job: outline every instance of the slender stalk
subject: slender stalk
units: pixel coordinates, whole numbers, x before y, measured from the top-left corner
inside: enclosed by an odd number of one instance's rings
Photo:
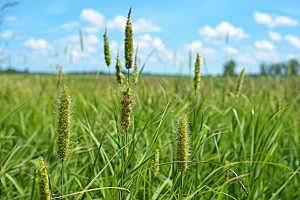
[[[181,200],[183,199],[183,172],[181,172]]]
[[[128,71],[128,81],[130,86],[130,82],[129,79],[130,81],[129,76],[129,68]]]
[[[62,161],[62,177],[61,175],[62,179],[61,192],[61,200],[63,200],[63,159]]]

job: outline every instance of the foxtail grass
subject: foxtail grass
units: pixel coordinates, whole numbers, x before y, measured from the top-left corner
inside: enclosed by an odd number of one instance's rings
[[[38,164],[36,168],[36,173],[38,178],[37,179],[39,192],[38,197],[39,195],[39,200],[50,200],[49,182],[48,178],[48,174],[46,166],[44,162],[44,161],[43,157],[39,157]]]
[[[122,65],[121,61],[119,57],[119,52],[118,50],[116,61],[116,67],[115,65],[116,71],[116,79],[120,86],[121,85],[124,83],[124,75],[122,71]]]
[[[138,46],[137,46],[135,58],[134,68],[132,76],[132,80],[134,84],[135,82],[135,85],[138,81],[138,75],[139,77],[138,68],[137,56],[138,54]]]

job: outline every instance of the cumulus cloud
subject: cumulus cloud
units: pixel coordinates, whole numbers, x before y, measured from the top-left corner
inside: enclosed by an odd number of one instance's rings
[[[300,38],[292,35],[285,35],[284,39],[288,41],[295,47],[300,49]]]
[[[46,41],[48,40],[42,39],[36,39],[32,37],[30,38],[26,41],[24,42],[24,46],[32,49],[39,50],[49,50],[53,49],[53,46]]]
[[[236,56],[235,59],[240,62],[254,64],[255,62],[255,60],[250,57],[252,56],[248,55],[240,54]]]
[[[13,38],[13,34],[14,35],[12,31],[8,30],[5,30],[7,31],[3,31],[1,34],[1,37],[5,39],[9,39]]]
[[[211,27],[207,25],[203,27],[203,28],[199,30],[199,34],[204,37],[211,38],[224,38],[228,35],[229,38],[232,38],[238,40],[249,37],[249,35],[245,33],[243,29],[239,27],[235,27],[231,24],[228,22],[222,22],[214,28]]]
[[[192,43],[184,44],[184,47],[189,50],[191,51],[198,52],[201,54],[203,54],[208,57],[210,58],[214,58],[216,54],[216,50],[213,49],[208,47],[203,47],[202,41],[200,40],[196,40],[198,41],[193,41]]]
[[[143,34],[145,35],[139,35],[135,38],[134,43],[135,47],[138,43],[139,47],[139,49],[145,49],[149,48],[152,49],[158,47],[158,50],[163,50],[165,49],[165,45],[164,45],[162,40],[160,38],[156,37],[152,37],[152,36],[148,34]]]
[[[227,53],[230,54],[239,54],[239,51],[236,49],[232,47],[228,46],[229,47],[223,47],[222,50]]]
[[[256,48],[261,49],[270,50],[274,50],[275,48],[274,44],[271,42],[266,40],[262,40],[260,41],[255,41],[254,44]]]
[[[98,27],[103,27],[104,25],[104,21],[105,17],[99,12],[92,9],[83,9],[81,13],[80,18],[81,20],[89,25],[92,25]]]
[[[271,39],[275,41],[281,41],[282,38],[280,34],[275,32],[269,31],[268,34]]]
[[[73,22],[63,24],[62,23],[61,28],[66,29],[71,29],[77,27],[79,27],[80,23],[75,21],[71,21]]]
[[[133,26],[133,32],[137,33],[142,32],[157,32],[161,31],[161,27],[156,26],[151,20],[148,20],[148,21],[142,18],[139,18],[135,21],[137,22],[132,22]],[[127,19],[125,16],[121,15],[117,15],[113,20],[109,20],[107,23],[107,25],[108,29],[109,29],[116,32],[121,32],[125,30],[125,27]]]
[[[294,54],[291,53],[286,56],[288,59],[297,59],[297,56]]]
[[[299,22],[297,20],[284,16],[276,16],[272,17],[270,14],[259,12],[255,12],[254,15],[255,21],[258,23],[264,24],[268,26],[269,28],[273,28],[273,27],[285,25],[286,26],[298,26]]]

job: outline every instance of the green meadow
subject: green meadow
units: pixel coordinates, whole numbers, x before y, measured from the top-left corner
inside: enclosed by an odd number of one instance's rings
[[[299,137],[300,125],[300,80],[297,76],[283,77],[275,76],[245,77],[238,98],[235,92],[239,77],[201,77],[200,88],[195,96],[193,77],[174,76],[172,77],[140,75],[138,83],[131,83],[133,101],[131,119],[131,124],[126,134],[121,134],[118,125],[121,115],[121,91],[115,75],[111,74],[111,84],[109,75],[77,75],[63,74],[62,84],[69,86],[75,105],[73,109],[73,126],[69,156],[64,162],[63,185],[64,199],[211,199],[219,200],[230,199],[298,199],[300,195],[299,163],[300,159]],[[51,198],[60,199],[62,186],[61,173],[61,162],[57,154],[57,128],[53,111],[59,95],[58,79],[56,75],[16,75],[0,74],[0,200],[37,199],[39,194],[36,167],[39,157],[43,156],[47,169]],[[181,177],[176,159],[176,134],[178,118],[182,113],[187,114],[191,149],[189,153],[188,166],[182,177],[183,189],[181,198]],[[158,150],[160,159],[154,159]]]

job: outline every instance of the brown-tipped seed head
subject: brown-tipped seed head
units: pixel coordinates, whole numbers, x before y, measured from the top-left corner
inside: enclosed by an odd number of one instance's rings
[[[116,67],[115,65],[116,71],[116,77],[117,81],[119,84],[123,84],[124,75],[122,71],[122,65],[121,61],[119,57],[119,51],[117,54],[116,63]]]
[[[126,69],[128,69],[132,68],[133,56],[134,51],[133,46],[133,37],[132,24],[130,20],[131,9],[130,7],[130,11],[129,11],[127,20],[125,30],[125,46],[124,44],[125,52],[125,65]]]
[[[104,38],[104,53],[105,61],[107,65],[108,68],[111,64],[111,56],[110,52],[108,39],[107,34],[107,29],[105,29],[105,32],[103,36]]]
[[[237,99],[240,95],[240,91],[243,83],[245,68],[244,67],[240,74],[238,80],[235,93]]]
[[[194,73],[195,71],[194,84],[194,93],[195,95],[197,91],[200,87],[201,76],[200,73],[201,66],[200,65],[200,56],[198,52],[197,55],[195,65],[195,69]]]
[[[137,58],[138,50],[138,46],[136,50],[135,60],[133,73],[132,80],[135,84],[136,83],[138,82],[138,75],[139,77],[138,68]]]
[[[120,131],[122,135],[126,133],[129,128],[131,124],[131,118],[133,103],[132,91],[129,84],[129,80],[128,79],[126,83],[121,89],[122,98],[121,101],[121,117],[119,122],[120,130]]]
[[[60,91],[57,108],[59,110],[57,111],[58,117],[57,138],[57,152],[60,160],[66,160],[70,150],[69,148],[70,144],[70,140],[72,128],[72,106],[71,97],[69,89],[66,85],[63,85],[60,90]]]
[[[38,161],[38,164],[36,169],[36,173],[38,178],[37,179],[39,191],[39,200],[50,200],[50,196],[49,185],[47,169],[45,165],[44,161],[42,157],[40,157]]]
[[[175,153],[177,162],[178,161],[185,161],[177,163],[177,167],[179,172],[185,172],[188,166],[187,161],[189,160],[190,152],[190,142],[189,135],[190,133],[188,121],[188,116],[184,113],[180,115],[178,119],[176,133],[176,145],[175,147],[176,151]]]

